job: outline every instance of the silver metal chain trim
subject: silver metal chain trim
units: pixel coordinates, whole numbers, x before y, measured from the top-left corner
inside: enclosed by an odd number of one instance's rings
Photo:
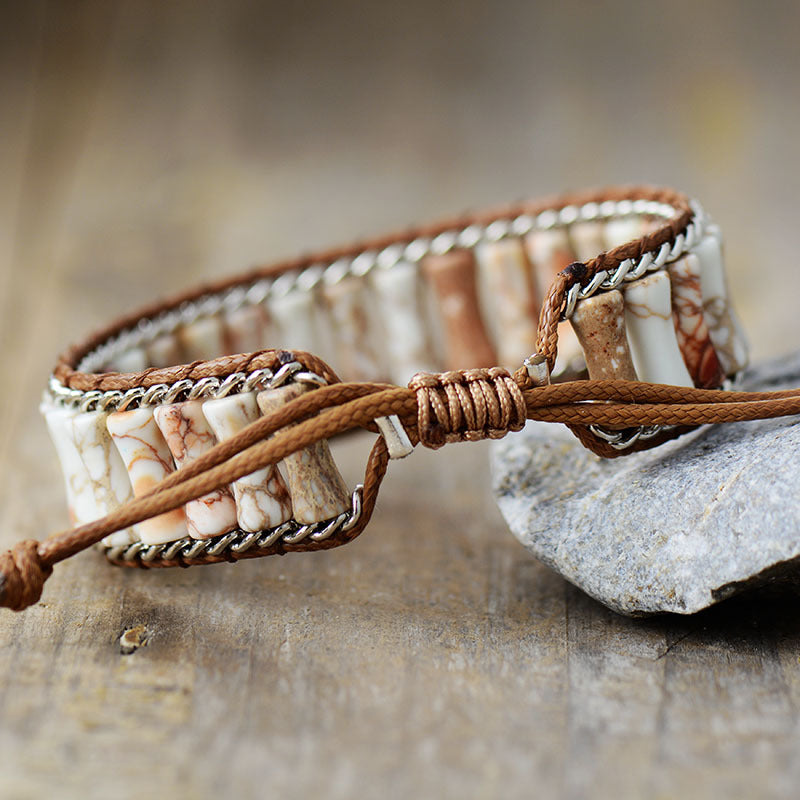
[[[363,505],[363,485],[358,484],[351,495],[351,509],[331,519],[311,524],[302,524],[291,520],[273,528],[258,532],[249,532],[238,530],[207,539],[194,539],[187,537],[171,542],[153,545],[147,545],[141,542],[113,547],[98,545],[108,560],[117,562],[121,561],[150,563],[160,560],[168,561],[199,558],[203,556],[222,556],[229,554],[234,557],[252,548],[266,548],[281,540],[287,544],[296,544],[306,539],[318,542],[329,538],[339,531],[347,531],[353,528],[361,517]]]
[[[186,379],[170,384],[158,384],[148,388],[135,387],[123,392],[117,390],[84,392],[67,387],[54,377],[50,378],[48,389],[51,400],[59,405],[84,412],[93,411],[103,411],[108,412],[129,410],[133,408],[173,403],[186,400],[213,399],[233,394],[278,387],[290,381],[318,386],[326,385],[325,378],[307,370],[298,362],[294,361],[283,365],[276,371],[265,368],[248,373],[241,372],[233,373],[224,378],[208,377],[194,381]]]
[[[666,431],[673,429],[675,426],[669,425],[639,426],[618,431],[610,430],[598,425],[588,425],[589,430],[597,436],[608,443],[616,450],[624,450],[630,448],[637,442],[651,439]]]

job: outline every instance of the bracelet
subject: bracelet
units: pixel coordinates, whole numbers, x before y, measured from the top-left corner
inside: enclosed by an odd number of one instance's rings
[[[527,419],[563,422],[593,453],[613,458],[657,445],[702,424],[799,413],[800,397],[796,392],[733,393],[729,386],[747,362],[747,343],[727,296],[720,232],[698,204],[678,192],[647,187],[628,187],[581,193],[460,218],[257,269],[245,275],[204,286],[122,318],[60,356],[40,405],[64,473],[72,529],[38,542],[27,540],[0,556],[0,604],[18,611],[37,601],[54,564],[96,543],[112,564],[145,568],[195,565],[339,546],[355,538],[369,521],[389,459],[407,456],[417,444],[435,448],[447,443],[500,437],[521,428]],[[348,489],[335,464],[326,440],[355,428],[378,432],[361,485]]]

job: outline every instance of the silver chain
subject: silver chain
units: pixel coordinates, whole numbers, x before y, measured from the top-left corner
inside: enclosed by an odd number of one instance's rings
[[[207,377],[196,380],[184,379],[171,384],[157,384],[148,388],[134,387],[124,392],[117,390],[84,392],[67,387],[55,378],[51,376],[48,389],[51,399],[59,405],[84,412],[93,411],[122,411],[140,407],[174,403],[182,400],[215,399],[232,394],[279,387],[289,381],[319,386],[327,384],[325,379],[315,373],[308,371],[299,362],[293,361],[283,365],[275,372],[267,368],[259,369],[249,373],[235,372],[223,378]]]
[[[624,450],[633,446],[636,442],[649,440],[666,431],[673,429],[675,426],[669,425],[639,426],[622,430],[610,430],[598,425],[588,425],[589,430],[617,450]]]
[[[107,559],[113,562],[125,561],[150,563],[163,560],[195,559],[204,556],[223,556],[228,553],[235,557],[254,547],[267,548],[280,540],[287,544],[296,544],[306,539],[316,542],[324,541],[339,531],[347,531],[353,528],[361,517],[363,506],[363,485],[359,484],[351,495],[351,509],[333,518],[310,524],[303,524],[290,520],[278,526],[260,532],[249,532],[238,530],[207,539],[194,539],[186,537],[167,543],[148,545],[141,542],[109,547],[99,544]]]

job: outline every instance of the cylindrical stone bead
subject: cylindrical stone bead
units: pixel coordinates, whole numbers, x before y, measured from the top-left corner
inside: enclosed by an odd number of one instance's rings
[[[288,489],[276,465],[271,465],[236,480],[232,485],[236,507],[238,524],[241,529],[250,532],[260,531],[275,527],[290,519],[292,515],[291,500]],[[260,417],[255,393],[249,392],[208,400],[203,403],[203,412],[218,440],[223,441],[233,436]]]
[[[155,407],[154,417],[178,468],[200,457],[215,446],[216,438],[202,411],[202,401],[195,400]],[[236,506],[231,492],[226,486],[186,503],[184,508],[189,535],[193,538],[202,539],[219,535],[233,530],[237,525]]]
[[[155,339],[146,346],[148,366],[160,368],[174,366],[184,363],[183,352],[181,348],[180,343],[174,334],[164,334]]]
[[[175,468],[171,453],[155,421],[153,408],[140,408],[132,410],[110,413],[107,419],[107,426],[116,447],[127,470],[135,498],[148,493]],[[144,544],[159,544],[186,537],[188,533],[184,509],[180,507],[137,524],[134,529]]]
[[[583,350],[590,379],[605,379],[636,380],[637,378],[628,342],[626,329],[624,301],[622,293],[618,289],[595,294],[577,303],[570,320]]]
[[[302,524],[309,524],[333,518],[350,509],[350,493],[333,459],[327,441],[322,440],[290,455],[283,460],[292,504],[294,520]],[[296,384],[261,391],[257,396],[258,406],[264,415],[280,408],[306,391],[306,387]]]
[[[475,254],[486,290],[486,305],[491,309],[490,316],[494,323],[495,342],[500,364],[511,367],[518,365],[536,349],[539,307],[531,268],[520,240],[514,237],[494,242],[489,242],[478,245]]]
[[[347,276],[331,284],[323,284],[322,294],[330,316],[337,355],[336,368],[345,380],[372,381],[384,379],[386,375],[374,346],[378,336],[373,336],[370,327],[368,287],[363,279],[353,276]]]
[[[625,290],[625,319],[631,352],[637,377],[640,381],[692,387],[694,383],[684,363],[677,341],[672,315],[670,287],[670,279],[665,271],[659,271],[631,283]]]
[[[544,297],[549,287],[559,272],[566,268],[574,259],[566,229],[561,227],[544,230],[537,230],[525,237],[524,244],[528,258],[533,268],[538,287],[538,296]]]
[[[110,372],[131,373],[141,372],[149,366],[147,355],[144,348],[132,348],[113,357],[106,366],[105,369]]]
[[[678,343],[687,368],[696,386],[703,388],[717,388],[723,383],[724,375],[705,321],[701,288],[699,261],[695,255],[690,254],[669,266],[668,271],[671,282],[673,316]]]
[[[609,250],[633,241],[643,236],[645,232],[645,224],[643,218],[636,216],[624,217],[612,218],[606,221],[603,234],[605,249]]]
[[[246,304],[224,314],[224,335],[226,352],[232,354],[255,352],[267,348],[271,333],[269,315],[264,305],[260,304]]]
[[[589,220],[585,221],[578,221],[572,224],[569,229],[569,236],[574,256],[573,261],[585,262],[594,258],[606,249],[605,238],[605,223],[600,220]]]
[[[489,367],[497,364],[497,358],[482,319],[477,287],[475,263],[471,251],[460,249],[445,254],[428,256],[423,263],[423,272],[433,287],[444,329],[446,368],[454,370],[469,368]]]
[[[716,236],[708,234],[692,250],[699,260],[699,264],[705,321],[719,361],[726,375],[731,376],[745,368],[748,362],[747,342],[741,325],[729,301],[729,296],[720,241]]]
[[[321,343],[314,295],[311,291],[292,290],[279,296],[270,296],[268,303],[269,314],[277,327],[275,347],[304,351],[325,357]]]
[[[49,406],[42,409],[51,438],[55,446],[64,475],[70,518],[73,524],[84,524],[106,516],[134,496],[127,471],[106,427],[107,412],[82,412]],[[108,547],[133,543],[137,537],[131,527],[109,535],[102,540]]]
[[[393,382],[404,386],[416,372],[437,372],[438,368],[431,344],[421,297],[421,289],[418,266],[404,260],[391,267],[374,269],[370,274],[381,316],[386,329],[386,341]]]
[[[184,359],[187,363],[198,360],[208,360],[216,358],[224,354],[225,348],[224,332],[221,318],[215,315],[200,318],[191,323],[178,328],[175,335],[178,340]]]

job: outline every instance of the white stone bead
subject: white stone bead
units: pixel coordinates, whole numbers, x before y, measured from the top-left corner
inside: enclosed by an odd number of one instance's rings
[[[202,411],[202,401],[196,400],[155,407],[154,417],[178,468],[197,459],[216,446],[216,438]],[[189,536],[200,539],[216,536],[233,530],[237,524],[236,507],[231,491],[226,487],[222,487],[187,503],[184,508]]]
[[[695,254],[689,254],[668,266],[671,287],[673,315],[677,339],[686,365],[695,385],[701,388],[717,388],[722,384],[724,375],[706,324],[702,297],[699,260]]]
[[[71,519],[74,524],[84,524],[100,518],[114,511],[133,496],[131,484],[125,467],[106,428],[107,413],[98,411],[81,413],[73,410],[43,406],[42,411],[61,464]],[[103,543],[110,546],[129,544],[137,539],[132,528],[128,528],[105,537]]]
[[[740,322],[730,303],[728,291],[721,245],[719,239],[713,235],[705,235],[693,250],[699,261],[701,285],[705,318],[711,340],[714,345],[720,363],[726,375],[733,375],[746,367],[748,363],[748,353],[747,340]]]
[[[594,258],[605,250],[605,223],[599,220],[574,222],[570,227],[569,234],[575,261],[585,262]]]
[[[115,412],[108,415],[107,426],[128,473],[135,498],[150,492],[156,485],[174,470],[174,463],[166,443],[155,421],[153,408],[141,408],[128,411]],[[180,507],[174,510],[144,521],[134,526],[139,538],[146,544],[160,544],[188,536],[184,509]]]
[[[224,330],[221,319],[216,316],[200,317],[190,324],[181,327],[175,332],[183,354],[183,360],[187,363],[198,360],[208,360],[216,358],[224,354],[225,350]]]
[[[138,348],[133,348],[115,356],[106,366],[106,370],[110,372],[131,373],[141,372],[149,366],[147,356],[145,350]]]
[[[404,386],[416,372],[436,372],[438,369],[431,345],[421,298],[421,288],[418,267],[410,262],[401,261],[390,268],[372,270],[371,276],[381,317],[385,325],[388,354],[391,366],[392,381]]]
[[[385,380],[386,372],[375,349],[375,342],[379,337],[373,335],[369,311],[368,287],[362,279],[352,276],[348,276],[332,284],[324,286],[322,292],[330,316],[332,332],[336,348],[335,367],[344,380],[367,381]]]
[[[278,328],[276,336],[276,346],[291,350],[298,350],[321,355],[320,340],[313,293],[293,290],[279,297],[270,297],[268,304],[269,311]]]
[[[292,507],[288,489],[276,465],[272,465],[241,478],[232,484],[236,505],[238,524],[241,529],[250,532],[265,530],[277,526],[291,518]],[[242,393],[203,402],[202,411],[219,441],[229,439],[260,417],[255,393]]]
[[[644,221],[639,217],[632,216],[626,217],[612,218],[606,221],[604,231],[604,242],[606,251],[612,249],[638,239],[644,235],[645,231]]]
[[[630,283],[624,291],[625,307],[625,320],[633,361],[638,379],[645,382],[692,387],[693,383],[685,364],[677,341],[671,307],[670,280],[666,272],[660,271]]]
[[[271,332],[269,316],[264,306],[260,304],[255,305],[251,304],[242,306],[226,314],[224,323],[226,344],[226,352],[233,354],[255,352],[267,348]]]
[[[487,316],[492,326],[499,360],[502,365],[510,367],[518,366],[527,357],[535,351],[538,326],[538,306],[535,287],[531,268],[520,240],[511,238],[493,242],[482,243],[474,249],[481,277],[481,283],[485,290],[483,300],[489,311]]]

